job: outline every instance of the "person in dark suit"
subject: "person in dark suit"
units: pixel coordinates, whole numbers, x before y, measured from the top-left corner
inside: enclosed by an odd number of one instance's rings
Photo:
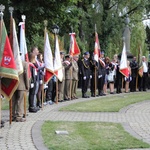
[[[118,94],[123,92],[121,90],[122,86],[122,80],[123,76],[122,73],[118,70],[120,70],[120,62],[118,59],[118,63],[116,67],[117,67],[116,72],[116,93]]]
[[[29,58],[30,63],[29,64],[31,75],[30,83],[29,96],[28,98],[29,102],[29,112],[34,112],[34,113],[38,111],[39,110],[36,105],[35,99],[37,92],[36,94],[37,84],[37,69],[34,64],[35,64],[36,60],[35,59],[35,55],[32,53],[30,53]]]
[[[133,59],[130,63],[131,70],[132,74],[131,75],[132,79],[130,83],[130,92],[135,92],[136,90],[136,81],[137,75],[138,71],[137,73],[138,69],[138,64],[136,60],[136,57],[133,57]]]
[[[89,59],[90,55],[89,52],[85,52],[84,54],[84,58],[83,58],[79,67],[80,67],[81,74],[82,78],[82,97],[84,98],[88,98],[90,97],[86,95],[89,83],[90,77],[93,77],[91,76],[90,63]]]
[[[13,97],[12,98],[12,107],[13,105],[12,110],[13,117],[12,120],[15,121],[20,122],[24,122],[26,119],[23,117],[24,113],[24,94],[27,94],[27,92],[29,89],[29,84],[28,69],[28,63],[23,61],[22,60],[23,68],[23,74],[22,72],[19,76],[19,84],[17,89],[14,93]]]
[[[143,75],[144,76],[140,77],[139,82],[139,91],[144,90],[142,91],[146,91],[147,87],[148,71],[148,63],[145,56],[142,56],[142,61],[143,71]]]
[[[101,57],[99,58],[98,67],[98,96],[104,96],[107,95],[103,92],[105,91],[103,90],[106,78],[106,71],[104,59]]]
[[[91,97],[95,97],[96,96],[97,84],[97,77],[98,67],[98,63],[95,59],[94,61],[94,56],[92,55],[90,59],[90,65],[91,73],[92,77],[90,81],[92,81],[90,83]]]

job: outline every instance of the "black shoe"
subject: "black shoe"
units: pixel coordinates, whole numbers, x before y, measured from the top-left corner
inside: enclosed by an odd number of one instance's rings
[[[29,112],[37,113],[36,112],[38,111],[37,108],[36,108],[32,107],[34,108],[29,108]]]
[[[4,123],[5,123],[2,119],[1,122],[0,128],[3,128],[4,127]]]
[[[64,102],[64,100],[58,100],[58,102]]]
[[[81,97],[83,98],[89,98],[89,96],[85,95],[83,96]]]
[[[66,101],[67,101],[71,100],[68,98],[63,99]]]
[[[95,97],[94,93],[93,95],[92,93],[91,97]]]
[[[99,96],[103,96],[103,93],[100,93]]]
[[[114,92],[110,92],[110,94],[114,94]]]

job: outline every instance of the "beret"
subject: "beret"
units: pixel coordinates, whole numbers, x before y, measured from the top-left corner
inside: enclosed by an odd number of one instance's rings
[[[84,55],[90,55],[90,53],[88,52],[84,52]]]

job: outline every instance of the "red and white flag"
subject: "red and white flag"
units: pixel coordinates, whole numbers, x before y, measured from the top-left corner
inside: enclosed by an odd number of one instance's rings
[[[16,65],[13,54],[10,43],[5,26],[5,25],[2,19],[0,21],[0,44],[0,67],[1,87],[1,94],[5,96],[8,100],[10,100],[13,94],[17,88],[17,87],[19,83],[18,72],[16,66]]]
[[[70,36],[70,47],[69,52],[70,56],[80,55],[78,54],[80,54],[80,50],[76,41],[75,37],[75,33],[71,33],[69,34]]]
[[[98,62],[98,60],[100,56],[100,46],[97,32],[95,32],[95,43],[94,56],[94,60]]]
[[[48,34],[47,30],[45,33],[45,37],[44,52],[44,58],[45,68],[46,70],[45,71],[44,82],[47,82],[53,77],[54,73],[54,68],[53,59],[52,52],[49,40]]]
[[[60,54],[59,44],[58,40],[58,36],[56,35],[55,50],[54,66],[54,73],[60,82],[61,80],[62,82],[63,77],[62,64]]]
[[[20,52],[22,53],[21,56],[22,60],[28,62],[29,62],[27,48],[25,34],[25,22],[21,22],[19,23],[20,29]]]
[[[126,51],[125,42],[124,44],[122,54],[121,56],[120,67],[119,71],[126,77],[129,77],[129,70],[127,66],[127,56]]]

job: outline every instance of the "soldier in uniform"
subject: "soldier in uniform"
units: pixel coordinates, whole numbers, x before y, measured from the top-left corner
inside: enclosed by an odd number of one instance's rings
[[[29,89],[29,84],[28,69],[28,63],[23,61],[22,60],[23,68],[23,73],[19,75],[19,84],[17,89],[14,93],[13,97],[12,98],[12,106],[13,104],[12,110],[13,116],[12,120],[15,121],[19,122],[23,122],[26,120],[23,116],[24,114],[24,94],[27,94],[27,92]]]
[[[64,100],[64,92],[65,78],[65,74],[64,61],[64,54],[66,54],[62,51],[60,51],[60,55],[62,63],[62,67],[63,77],[62,81],[59,81],[58,79],[58,102],[63,102]]]
[[[101,96],[105,96],[106,95],[103,90],[106,78],[106,72],[105,63],[103,57],[101,57],[99,58],[98,67],[98,95]]]
[[[74,56],[72,62],[72,84],[71,95],[71,99],[77,99],[76,90],[77,92],[78,82],[78,74],[79,70],[78,63],[79,56],[77,55],[78,56]]]
[[[91,97],[95,97],[96,96],[97,82],[97,78],[98,64],[96,60],[95,61],[92,54],[91,60],[90,58],[90,63],[91,75],[92,75],[90,87],[91,93]]]
[[[90,66],[90,62],[89,59],[90,55],[89,52],[85,52],[84,55],[84,57],[81,62],[80,67],[81,74],[82,78],[82,97],[84,98],[88,98],[90,97],[86,95],[88,87],[91,74]]]
[[[65,87],[64,96],[64,100],[71,100],[71,86],[72,82],[71,84],[72,80],[72,59],[68,53],[65,57],[64,63],[65,71]]]

